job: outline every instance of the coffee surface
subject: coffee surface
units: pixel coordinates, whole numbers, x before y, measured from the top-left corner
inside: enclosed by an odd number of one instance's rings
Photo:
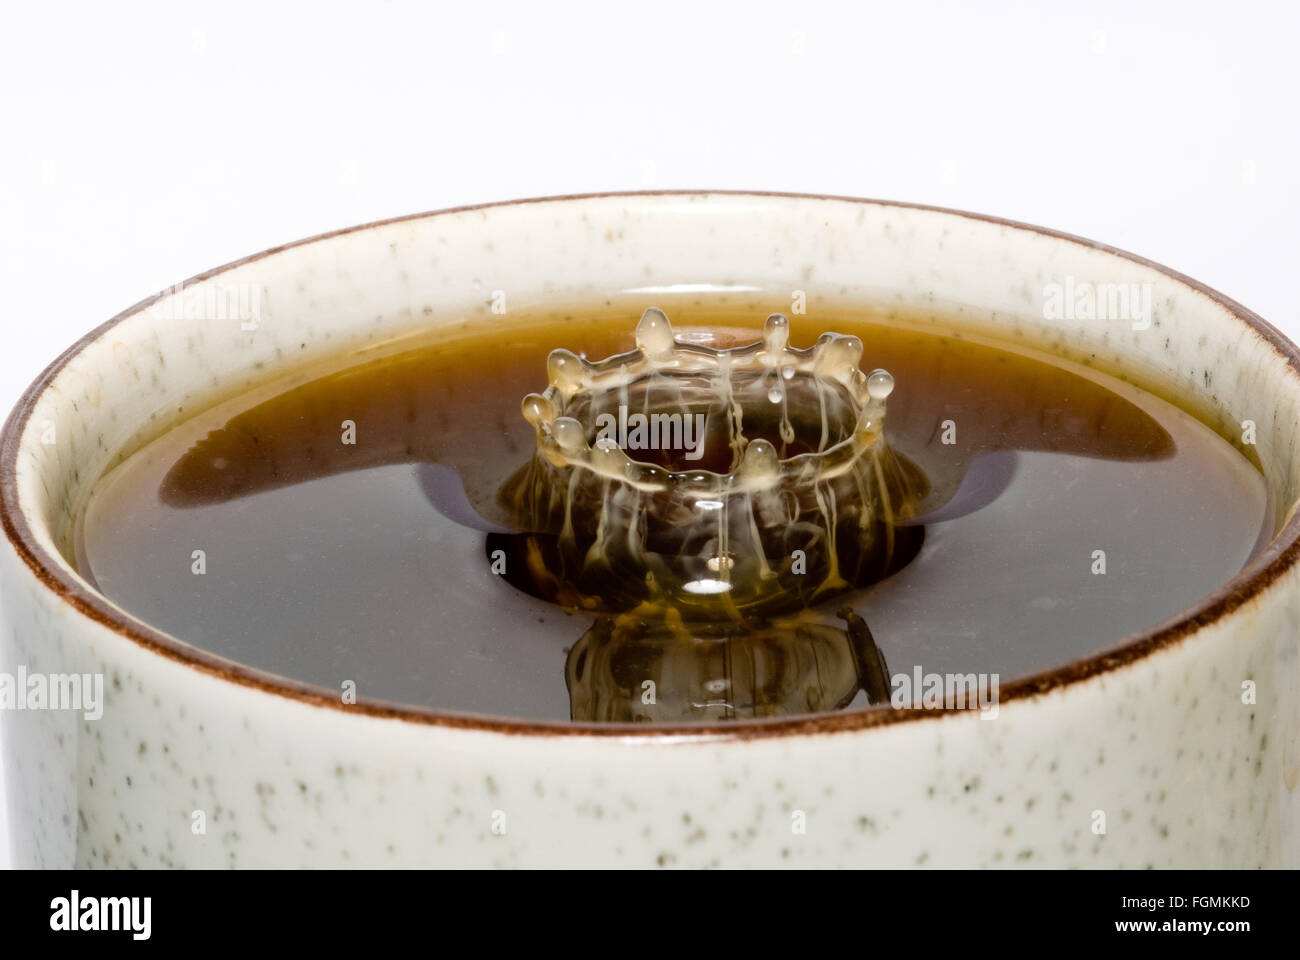
[[[803,347],[827,330],[862,338],[864,370],[886,368],[896,381],[884,421],[889,445],[923,474],[928,488],[902,537],[911,551],[886,579],[825,600],[796,626],[706,630],[699,648],[662,647],[640,627],[621,633],[598,613],[549,603],[493,568],[491,544],[514,529],[497,493],[534,452],[534,430],[520,414],[520,398],[547,385],[546,355],[558,346],[600,357],[631,348],[636,311],[605,305],[583,310],[515,312],[496,329],[457,325],[380,357],[341,357],[332,369],[286,377],[202,411],[131,454],[97,483],[76,526],[77,565],[109,598],[143,621],[205,650],[264,671],[362,698],[534,720],[713,720],[865,707],[880,679],[876,653],[887,676],[918,672],[998,675],[1004,682],[1099,652],[1176,614],[1230,579],[1254,553],[1268,524],[1264,478],[1245,456],[1186,412],[1115,378],[1053,359],[884,320],[867,310],[843,309],[790,319],[790,343]],[[756,340],[766,311],[755,305],[702,302],[669,308],[679,339],[719,346]],[[645,703],[643,676],[653,678],[651,702]]]

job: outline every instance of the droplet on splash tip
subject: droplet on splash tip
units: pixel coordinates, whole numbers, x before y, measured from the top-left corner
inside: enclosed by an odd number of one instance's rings
[[[760,438],[750,441],[744,452],[739,469],[741,476],[751,479],[762,479],[776,476],[779,471],[779,456],[776,449],[771,442]]]
[[[582,425],[577,419],[565,416],[557,418],[553,425],[556,441],[563,452],[570,455],[576,454],[587,446],[585,432]]]
[[[581,359],[570,350],[559,348],[550,353],[547,360],[548,378],[551,385],[567,394],[575,392],[584,386],[586,377]]]
[[[777,352],[783,350],[787,346],[789,338],[789,321],[783,314],[773,313],[765,321],[763,338],[768,351]]]
[[[530,393],[524,397],[521,406],[523,415],[530,424],[536,427],[541,423],[553,419],[553,410],[548,400],[543,396],[536,393]]]
[[[664,311],[657,307],[650,307],[645,310],[636,327],[635,336],[637,347],[647,356],[653,358],[662,358],[671,352],[675,346],[674,336],[670,322]]]

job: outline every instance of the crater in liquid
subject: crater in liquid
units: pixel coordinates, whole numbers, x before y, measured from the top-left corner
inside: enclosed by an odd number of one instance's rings
[[[248,666],[336,691],[352,680],[360,698],[538,720],[587,719],[591,690],[577,691],[569,651],[609,632],[593,613],[559,608],[517,589],[490,568],[484,527],[512,523],[495,499],[502,482],[531,455],[535,437],[518,410],[521,397],[545,385],[547,353],[560,346],[598,357],[629,349],[638,309],[601,309],[515,316],[508,327],[476,334],[466,325],[382,358],[340,360],[334,370],[272,382],[200,413],[129,456],[97,484],[76,524],[76,564],[108,597],[142,620],[199,647]],[[1179,612],[1230,579],[1258,548],[1269,522],[1263,477],[1235,448],[1181,409],[1104,374],[1038,356],[883,322],[870,311],[843,310],[791,320],[791,345],[808,346],[824,329],[861,337],[864,368],[887,368],[897,381],[884,421],[889,443],[928,477],[923,543],[914,557],[891,577],[813,611],[825,618],[846,605],[867,624],[889,673],[997,673],[1003,683],[1100,651]],[[769,707],[766,714],[866,707],[866,689],[840,683],[854,659],[820,633],[805,648],[747,639],[744,666],[731,648],[655,674],[664,703],[685,698],[689,715],[707,721],[753,715],[752,703],[700,703],[696,691],[747,678],[751,693],[783,671],[823,688]],[[764,310],[699,304],[671,311],[679,337],[714,343],[755,340]],[[593,719],[655,719],[653,711],[605,712]],[[355,424],[355,444],[343,443],[344,420]]]

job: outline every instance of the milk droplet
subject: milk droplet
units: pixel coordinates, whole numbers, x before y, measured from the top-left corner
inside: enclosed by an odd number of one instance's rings
[[[862,348],[861,342],[855,338],[826,333],[816,343],[814,367],[818,376],[835,378],[845,383],[852,375],[860,360]]]
[[[635,336],[638,348],[647,356],[653,358],[661,358],[672,352],[674,345],[674,335],[669,321],[665,313],[657,307],[651,307],[645,310],[636,327]]]
[[[581,424],[577,419],[570,417],[560,417],[555,420],[553,427],[558,445],[566,454],[575,454],[587,447],[585,433]]]
[[[612,438],[604,437],[597,440],[593,450],[592,463],[598,468],[613,472],[621,471],[627,459],[626,455]]]
[[[760,479],[775,476],[779,466],[779,459],[776,449],[769,441],[762,439],[755,439],[749,443],[742,458],[739,470],[740,474],[748,478]]]
[[[774,404],[780,403],[782,398],[782,393],[780,389],[774,386],[775,387],[770,388],[767,395],[770,402]]]
[[[780,313],[773,313],[767,319],[764,326],[764,342],[768,350],[774,352],[783,350],[788,343],[789,333],[788,319]]]
[[[564,393],[570,394],[582,388],[585,382],[585,374],[582,362],[574,353],[565,349],[556,349],[551,352],[547,360],[549,383]]]
[[[884,400],[892,393],[895,383],[893,376],[887,371],[883,369],[876,369],[867,377],[867,388],[870,397],[875,400]]]
[[[524,397],[521,405],[523,415],[528,422],[534,426],[550,419],[553,413],[550,403],[542,395],[531,393]]]

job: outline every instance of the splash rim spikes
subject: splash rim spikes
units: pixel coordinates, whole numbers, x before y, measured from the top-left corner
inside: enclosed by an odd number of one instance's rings
[[[723,349],[678,340],[664,310],[653,306],[644,311],[636,327],[635,349],[593,361],[560,347],[547,355],[548,386],[543,392],[527,394],[520,405],[524,418],[535,427],[538,453],[556,468],[574,468],[628,484],[641,492],[677,491],[702,495],[755,492],[787,479],[806,483],[830,480],[845,473],[881,440],[886,403],[895,386],[891,373],[879,367],[866,374],[859,368],[864,347],[859,337],[825,332],[808,349],[789,346],[789,320],[781,313],[770,314],[757,341]],[[657,375],[682,378],[709,374],[733,380],[740,374],[772,375],[775,384],[787,383],[800,374],[840,385],[853,407],[855,424],[847,436],[822,449],[781,457],[771,442],[759,437],[746,442],[734,470],[724,473],[703,469],[672,470],[634,457],[607,437],[588,442],[589,426],[568,413],[577,397],[618,391]]]
[[[862,341],[827,332],[806,350],[789,347],[789,321],[778,313],[767,318],[760,341],[721,349],[677,340],[663,311],[651,307],[640,318],[637,349],[592,362],[569,351],[554,351],[548,360],[550,387],[524,398],[522,411],[537,433],[530,459],[502,486],[497,498],[515,516],[522,539],[523,573],[513,581],[535,595],[583,609],[710,622],[787,614],[886,576],[920,539],[895,534],[896,522],[917,501],[924,477],[890,449],[884,431],[885,404],[894,380],[885,370],[861,373]],[[663,446],[664,428],[675,441]]]

